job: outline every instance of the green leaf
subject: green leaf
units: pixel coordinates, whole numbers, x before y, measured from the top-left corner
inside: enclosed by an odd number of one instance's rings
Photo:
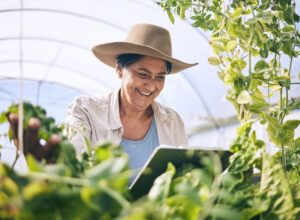
[[[92,144],[90,140],[85,136],[83,136],[84,141],[85,149],[88,155],[91,156],[92,150]]]
[[[1,124],[7,121],[6,112],[2,112],[0,116],[0,124]]]
[[[81,198],[89,208],[96,211],[99,210],[99,204],[95,204],[97,203],[93,201],[95,197],[98,197],[99,199],[99,195],[96,194],[98,194],[97,189],[90,187],[86,186],[81,188],[81,192],[80,194]]]
[[[168,195],[172,178],[174,175],[176,170],[172,163],[168,163],[168,166],[166,172],[156,178],[154,183],[148,194],[148,198],[153,201],[160,201],[164,202],[166,199]]]
[[[252,120],[250,121],[246,123],[245,123],[237,128],[237,135],[242,136],[248,136],[249,132],[251,131],[251,127],[254,121],[255,120]]]
[[[214,43],[211,44],[212,48],[213,47],[215,55],[216,54],[217,54],[221,52],[225,52],[225,49],[223,45],[219,44],[214,42]]]
[[[259,50],[257,49],[251,48],[251,54],[254,58],[255,57],[259,55]]]
[[[262,12],[258,13],[257,18],[258,18],[264,21],[265,23],[270,24],[272,23],[273,15],[270,11],[266,11],[268,12]]]
[[[268,134],[268,136],[271,142],[275,144],[277,146],[281,146],[280,134],[281,130],[281,125],[278,119],[263,112],[263,113],[260,114],[263,120],[267,121],[268,123],[267,129],[266,130]]]
[[[30,154],[29,153],[26,157],[27,162],[29,170],[32,172],[43,172],[44,168],[44,166],[40,163]]]
[[[221,60],[217,57],[210,57],[209,56],[208,61],[211,65],[217,66],[221,64]]]
[[[49,193],[51,192],[51,189],[45,183],[41,182],[42,183],[37,182],[33,182],[24,187],[24,188],[22,192],[24,197],[26,200],[30,200],[42,194]],[[45,196],[47,195],[43,195]]]
[[[295,219],[294,212],[293,198],[289,186],[289,184],[283,170],[281,165],[276,161],[274,157],[270,157],[265,151],[263,154],[263,161],[261,178],[260,191],[262,194],[262,199],[269,200],[269,206],[267,211],[262,214],[262,219],[267,219],[271,218],[278,219]]]
[[[285,8],[283,12],[283,15],[284,19],[288,24],[293,25],[294,16],[293,16],[295,12],[295,6],[289,6]]]
[[[281,48],[283,52],[287,55],[296,57],[297,55],[294,49],[294,44],[292,39],[284,40],[286,39],[282,40]]]
[[[229,64],[234,68],[238,68],[240,70],[244,70],[242,69],[246,68],[247,64],[243,59],[235,59]]]
[[[290,26],[286,26],[282,28],[282,31],[285,32],[293,32],[295,30],[294,27]]]
[[[251,218],[256,219],[254,218],[253,217],[257,216],[265,211],[266,209],[268,209],[263,206],[259,206],[261,207],[249,208],[243,209],[241,213],[242,217],[241,219],[253,219]],[[258,204],[263,204],[263,202],[261,202]]]
[[[254,24],[256,24],[258,22],[258,18],[252,18],[248,19],[245,23],[249,25]]]
[[[167,9],[167,13],[169,18],[172,23],[173,25],[175,21],[175,20],[173,15],[169,9]]]
[[[237,44],[237,41],[233,40],[231,41],[229,41],[226,46],[226,49],[229,51],[235,48],[236,48]]]
[[[201,211],[201,207],[197,206],[192,200],[187,197],[183,195],[180,195],[176,194],[172,196],[168,198],[167,197],[166,203],[168,207],[168,208],[172,213],[170,217],[165,219],[178,219],[178,218],[182,219],[197,220],[199,216],[199,212]]]
[[[281,135],[282,137],[282,141],[285,146],[289,146],[293,142],[295,129],[299,126],[300,122],[300,120],[288,120],[283,124],[282,129]]]
[[[261,61],[258,61],[254,67],[254,69],[256,72],[261,71],[265,69],[269,68],[269,64],[263,60],[259,60]]]
[[[280,44],[277,40],[273,39],[269,39],[268,41],[268,45],[270,49],[270,51],[277,53],[279,48],[280,48]],[[276,60],[273,61],[277,62]]]
[[[233,12],[232,14],[231,12],[231,17],[234,19],[239,17],[241,14],[243,10],[242,8],[236,8]]]
[[[128,159],[125,157],[121,157],[119,158],[106,160],[99,164],[91,168],[92,169],[85,170],[85,176],[96,181],[96,182],[101,179],[108,178],[117,174],[118,174],[123,171],[127,168]]]
[[[250,103],[251,99],[250,95],[249,95],[248,91],[244,90],[239,94],[239,95],[237,99],[237,103],[242,104],[246,104]]]
[[[211,210],[211,214],[214,220],[215,219],[225,219],[236,220],[240,220],[241,218],[241,212],[240,214],[237,210],[230,208],[232,207],[226,207],[216,206]]]
[[[264,46],[264,48],[261,48],[259,52],[260,56],[263,58],[267,58],[269,54],[269,49],[267,43],[265,43]]]
[[[1,179],[1,189],[2,193],[4,191],[11,196],[16,195],[18,195],[18,187],[17,183],[7,176],[8,177],[2,178]]]
[[[185,8],[181,8],[180,11],[180,17],[183,21],[185,18]]]
[[[300,137],[296,138],[298,139],[295,139],[292,145],[292,148],[294,152],[300,152]]]

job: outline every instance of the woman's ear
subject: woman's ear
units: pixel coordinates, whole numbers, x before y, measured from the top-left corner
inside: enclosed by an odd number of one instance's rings
[[[116,70],[117,73],[119,78],[121,79],[122,77],[122,70],[119,65],[117,65]]]

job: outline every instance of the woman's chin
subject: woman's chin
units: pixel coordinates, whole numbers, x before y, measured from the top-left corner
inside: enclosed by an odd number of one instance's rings
[[[135,109],[137,109],[139,111],[144,111],[152,104],[150,103],[137,103],[134,105]]]

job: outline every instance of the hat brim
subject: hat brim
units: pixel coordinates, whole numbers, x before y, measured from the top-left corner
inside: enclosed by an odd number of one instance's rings
[[[114,68],[116,68],[116,57],[122,54],[138,54],[145,55],[157,58],[168,61],[172,64],[172,68],[170,73],[176,73],[188,68],[189,68],[198,64],[198,63],[189,64],[173,58],[151,47],[146,46],[127,42],[111,42],[113,43],[109,43],[97,45],[92,48],[92,50],[95,56],[104,63]]]

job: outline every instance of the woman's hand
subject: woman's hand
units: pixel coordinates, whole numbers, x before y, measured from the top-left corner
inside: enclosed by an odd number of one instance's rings
[[[40,120],[36,118],[31,118],[28,123],[28,125],[27,129],[23,131],[23,145],[24,155],[31,154],[38,160],[46,159],[47,162],[51,162],[52,153],[53,153],[55,149],[59,146],[60,140],[60,139],[59,135],[55,134],[50,137],[47,141],[45,145],[42,145],[39,140],[38,134],[40,127]],[[19,148],[18,137],[18,123],[19,119],[17,114],[12,113],[7,113],[7,117],[10,124],[11,129],[13,137],[13,140],[16,147]]]

